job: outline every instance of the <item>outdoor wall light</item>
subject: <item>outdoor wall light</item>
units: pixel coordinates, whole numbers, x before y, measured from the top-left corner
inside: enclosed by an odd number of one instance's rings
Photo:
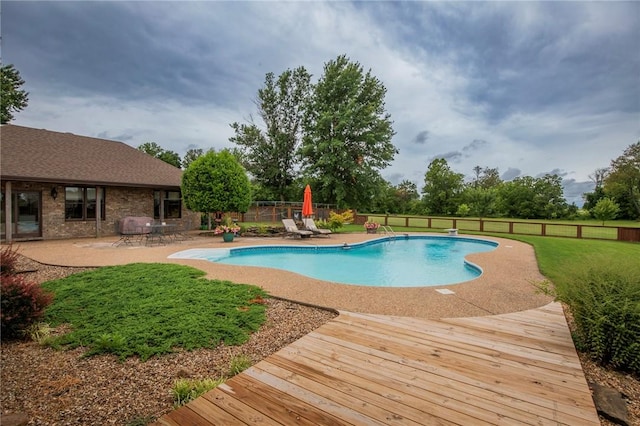
[[[51,188],[50,194],[53,199],[56,200],[57,196],[58,196],[58,192],[56,187],[55,186]]]

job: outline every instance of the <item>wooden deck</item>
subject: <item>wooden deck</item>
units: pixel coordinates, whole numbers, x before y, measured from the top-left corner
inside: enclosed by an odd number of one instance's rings
[[[435,320],[350,313],[344,312],[335,319],[238,375],[205,395],[159,419],[155,425],[233,425],[237,424],[366,425],[510,425],[535,424],[600,425],[560,304],[552,303],[537,309],[496,316]]]

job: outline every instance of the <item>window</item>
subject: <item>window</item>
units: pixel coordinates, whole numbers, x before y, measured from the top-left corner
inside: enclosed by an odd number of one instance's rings
[[[181,218],[182,207],[181,192],[179,191],[154,191],[154,219],[160,219],[160,215],[161,197],[163,197],[164,211],[163,219],[177,219]]]
[[[96,219],[97,205],[97,197],[98,189],[94,187],[65,187],[65,220],[85,220]],[[101,219],[104,219],[106,215],[105,202],[105,188],[99,188],[101,196]]]

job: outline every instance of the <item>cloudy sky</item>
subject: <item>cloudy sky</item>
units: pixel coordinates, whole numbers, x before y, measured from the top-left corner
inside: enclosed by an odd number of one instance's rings
[[[434,158],[444,157],[455,171],[472,177],[474,166],[498,168],[503,179],[557,173],[564,178],[566,199],[581,204],[581,194],[593,187],[588,177],[597,168],[606,167],[640,136],[640,2],[550,2],[310,1],[199,1],[17,2],[3,0],[1,6],[2,64],[14,64],[26,82],[23,88],[30,93],[28,108],[17,114],[13,124],[123,141],[135,147],[150,141],[183,156],[188,148],[230,148],[231,122],[243,122],[256,112],[254,100],[267,72],[279,73],[303,65],[317,82],[325,63],[343,54],[372,72],[387,87],[386,108],[394,123],[394,143],[399,150],[393,165],[381,172],[394,185],[407,178],[422,188],[427,167]]]

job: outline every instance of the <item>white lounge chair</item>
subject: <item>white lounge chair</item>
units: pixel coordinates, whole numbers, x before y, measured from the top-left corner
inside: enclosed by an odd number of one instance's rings
[[[327,229],[318,228],[315,223],[313,219],[309,218],[306,218],[302,220],[304,224],[306,229],[310,231],[315,235],[323,236],[327,236],[328,237],[332,232],[331,230]]]
[[[313,235],[313,231],[304,230],[300,230],[292,219],[282,219],[282,222],[285,228],[285,237],[289,236],[294,237],[309,237]]]

